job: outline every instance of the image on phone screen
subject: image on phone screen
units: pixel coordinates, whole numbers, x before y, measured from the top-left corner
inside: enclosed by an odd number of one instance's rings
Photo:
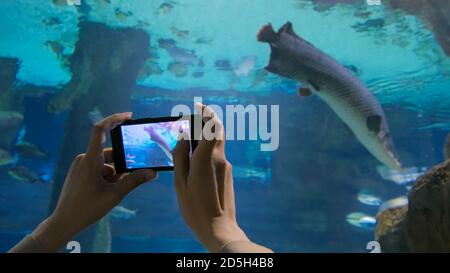
[[[171,121],[145,124],[125,125],[121,127],[126,169],[144,168],[159,167],[172,167],[173,163],[172,152],[177,142],[180,131],[189,133],[189,120],[180,120],[176,121]]]

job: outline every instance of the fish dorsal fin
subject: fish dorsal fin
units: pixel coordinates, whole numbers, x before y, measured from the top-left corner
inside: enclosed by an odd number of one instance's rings
[[[301,39],[298,35],[294,32],[292,23],[288,21],[288,22],[283,25],[280,30],[281,32],[285,32],[298,38]]]
[[[382,117],[379,115],[372,115],[368,117],[366,121],[368,129],[372,132],[377,134],[378,133],[379,133],[381,126]]]

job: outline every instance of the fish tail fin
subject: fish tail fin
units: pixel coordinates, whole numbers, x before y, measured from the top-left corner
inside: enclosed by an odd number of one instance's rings
[[[273,28],[271,24],[266,24],[258,31],[257,36],[258,41],[262,42],[266,42],[270,43],[274,41],[277,37],[277,35]]]

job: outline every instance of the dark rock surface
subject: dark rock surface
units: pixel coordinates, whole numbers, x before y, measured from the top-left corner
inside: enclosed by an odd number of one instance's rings
[[[430,169],[430,171],[418,179],[413,187],[409,196],[409,202],[408,207],[403,207],[382,212],[377,217],[377,226],[375,237],[380,243],[383,252],[450,252],[450,159]]]
[[[407,243],[412,252],[450,252],[450,160],[447,161],[434,167],[431,171],[417,180],[410,194],[410,202],[405,222],[407,237]]]

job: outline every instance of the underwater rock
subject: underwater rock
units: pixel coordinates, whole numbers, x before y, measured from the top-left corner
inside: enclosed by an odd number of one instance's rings
[[[426,24],[434,33],[438,42],[446,54],[450,57],[450,1],[436,0],[417,0],[413,1],[409,0],[392,0],[388,1],[392,9],[400,9],[407,13],[416,16],[426,23]]]
[[[22,106],[23,97],[21,93],[15,91],[15,87],[17,83],[16,76],[19,69],[19,60],[15,58],[6,58],[0,57],[0,147],[9,150],[15,139],[17,133],[23,121],[23,104]]]
[[[375,240],[379,242],[382,248],[382,251],[386,253],[399,252],[410,252],[406,242],[405,223],[405,218],[408,207],[407,205],[402,207],[394,208],[387,209],[381,212],[377,216],[377,226],[375,232]]]
[[[131,107],[131,94],[135,86],[139,71],[148,57],[149,34],[142,30],[127,28],[113,29],[104,24],[84,21],[79,24],[79,36],[74,53],[69,60],[72,79],[62,92],[56,95],[49,106],[55,112],[70,110],[66,120],[65,134],[60,151],[60,156],[55,169],[54,183],[52,190],[49,210],[53,211],[56,205],[68,170],[76,154],[84,153],[87,147],[92,126],[91,113],[96,109],[105,116],[118,112],[130,111]],[[83,245],[83,252],[91,252],[95,250],[95,239],[99,230],[96,224],[83,231],[76,239]]]
[[[412,252],[450,252],[450,160],[436,166],[430,171],[418,179],[411,191],[409,206],[406,219],[407,242]]]
[[[383,252],[450,252],[450,160],[448,160],[436,166],[424,175],[418,178],[410,193],[408,205],[387,209],[379,213],[377,217],[377,225],[375,237],[380,243]]]
[[[19,60],[15,58],[6,58],[0,57],[0,89],[1,87],[0,92],[3,92],[7,90],[16,80],[16,75],[19,68]]]
[[[133,75],[135,67],[130,67],[131,71],[128,71],[123,67],[137,61],[140,57],[139,62],[145,60],[148,49],[143,53],[134,51],[133,47],[135,43],[149,43],[143,39],[148,38],[144,31],[131,29],[123,29],[115,30],[98,23],[80,22],[80,34],[73,55],[69,58],[70,68],[73,76],[68,85],[50,101],[48,108],[49,112],[58,113],[64,111],[69,110],[76,101],[85,95],[91,92],[100,96],[97,101],[104,100],[101,96],[105,91],[98,90],[95,85],[97,84],[106,88],[115,88],[113,83],[130,86],[130,80],[128,75]]]
[[[446,160],[450,159],[450,133],[447,137],[446,142],[444,148],[444,157]]]

